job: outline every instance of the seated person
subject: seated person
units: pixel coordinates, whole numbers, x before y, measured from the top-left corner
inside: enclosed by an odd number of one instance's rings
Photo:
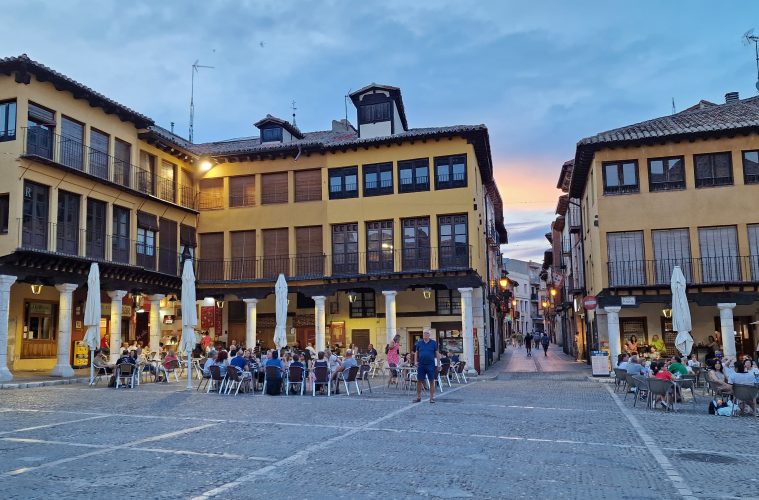
[[[275,366],[280,368],[279,377],[275,378],[272,378],[267,381],[267,388],[281,387],[282,379],[284,372],[284,368],[283,361],[279,357],[279,352],[274,349],[270,350],[268,355],[269,357],[265,363],[265,367]],[[276,394],[280,394],[280,389],[276,390]],[[267,389],[267,393],[268,391],[271,389]]]
[[[663,363],[657,362],[653,362],[651,365],[651,377],[661,380],[672,381],[673,377],[672,373],[663,369],[664,367]],[[664,397],[660,396],[658,397],[658,401],[664,409],[669,409],[673,398],[674,398],[673,391],[669,390]]]
[[[639,363],[639,359],[637,355],[632,355],[629,359],[626,369],[627,373],[634,376],[637,375],[645,375],[647,371],[645,367],[644,367]]]
[[[343,377],[347,377],[349,372],[350,368],[358,366],[356,361],[353,356],[353,349],[347,349],[342,364],[336,368],[332,375],[333,382],[335,385],[335,393],[339,395],[339,385],[340,375],[342,372]]]
[[[316,377],[313,369],[321,367],[325,367],[329,370],[329,362],[325,359],[326,355],[324,351],[319,351],[317,355],[317,359],[313,363],[312,369],[309,376],[312,384],[315,384]],[[324,384],[318,384],[317,390],[318,388],[321,394],[324,390]]]
[[[304,378],[306,375],[306,368],[303,362],[301,362],[301,359],[300,354],[296,353],[292,355],[292,360],[289,365],[288,368],[288,375],[291,368],[300,368],[303,370],[302,375]]]
[[[228,357],[228,352],[222,348],[218,352],[214,360],[213,366],[219,366],[221,376],[225,378],[226,374],[227,368],[229,364]]]
[[[682,364],[682,360],[679,356],[675,356],[673,362],[668,366],[668,371],[674,375],[679,373],[679,376],[687,375],[689,373],[687,367]]]
[[[126,364],[130,364],[135,365],[134,361],[127,350],[123,350],[121,355],[118,359],[116,363],[116,366],[126,363]]]
[[[660,339],[658,335],[653,335],[652,339],[650,343],[650,347],[654,348],[656,352],[660,353],[665,352],[666,349],[663,340]]]
[[[458,354],[454,354],[451,358],[452,363],[455,364],[460,362],[460,358]]]
[[[163,382],[168,383],[169,370],[171,366],[172,361],[179,361],[175,354],[173,350],[168,350],[159,368],[159,373],[163,373]],[[159,379],[160,382],[160,376]]]
[[[696,368],[701,367],[701,364],[699,360],[698,362],[697,355],[692,353],[687,363],[687,366],[691,368]]]
[[[248,361],[244,356],[244,352],[242,349],[238,349],[235,356],[231,358],[229,363],[230,367],[235,367],[243,380],[250,379],[252,376],[249,370],[249,365]]]
[[[203,367],[203,372],[204,376],[210,377],[210,373],[209,368],[214,364],[216,356],[217,356],[217,352],[215,349],[211,349],[211,351],[209,351],[208,356],[205,363]]]
[[[451,359],[450,359],[448,351],[442,351],[441,354],[440,365],[451,364]]]
[[[377,350],[374,348],[373,344],[369,344],[368,347],[367,354],[372,362],[375,361],[376,358],[378,354]]]
[[[629,355],[626,353],[622,353],[618,355],[618,361],[617,368],[621,369],[626,370],[628,365]]]
[[[719,394],[732,394],[733,390],[732,387],[728,381],[728,377],[724,371],[721,360],[715,358],[713,369],[707,372],[707,379],[712,389]]]
[[[636,336],[632,335],[629,340],[625,345],[625,349],[628,354],[632,355],[637,354],[638,350],[638,341]]]
[[[93,360],[93,365],[96,370],[99,370],[100,368],[104,369],[105,373],[112,374],[113,372],[114,365],[110,363],[108,358],[105,354],[102,349],[99,349]]]
[[[755,385],[755,378],[753,373],[746,372],[745,365],[744,363],[736,363],[735,368],[735,372],[727,378],[730,384],[753,386]],[[751,407],[752,414],[756,414],[757,410],[756,400],[752,400],[750,401],[740,401],[740,408],[742,412],[746,411],[746,404]]]

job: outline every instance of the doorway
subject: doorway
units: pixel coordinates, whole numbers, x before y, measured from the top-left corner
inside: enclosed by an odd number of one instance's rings
[[[136,314],[136,321],[135,325],[136,339],[141,342],[143,346],[149,346],[150,344],[148,323],[149,323],[149,312],[140,312]]]
[[[355,345],[359,352],[367,352],[370,341],[370,331],[367,329],[353,329],[351,332],[352,343]]]
[[[307,326],[303,327],[296,327],[296,340],[303,350],[309,343],[314,347],[316,343],[315,338],[315,327],[311,326]]]
[[[755,325],[751,324],[754,319],[750,316],[735,316],[733,319],[734,325],[736,354],[748,354],[753,357],[756,345],[755,338]],[[715,331],[721,331],[721,322],[719,316],[714,316]]]
[[[412,352],[414,346],[417,342],[423,338],[423,332],[420,330],[413,330],[408,332],[408,342],[409,340],[408,348],[408,352]]]

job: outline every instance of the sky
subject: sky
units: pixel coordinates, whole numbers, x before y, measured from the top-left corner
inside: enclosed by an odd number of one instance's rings
[[[665,115],[686,108],[702,99],[721,103],[726,92],[738,90],[743,98],[756,94],[757,71],[753,48],[742,44],[743,33],[759,25],[759,2],[752,0],[717,2],[706,0],[671,1],[549,0],[531,2],[503,0],[469,2],[461,0],[201,1],[77,1],[5,0],[3,11],[3,40],[0,57],[25,54],[154,119],[159,124],[187,137],[192,64],[197,61],[214,69],[201,69],[195,79],[195,142],[257,135],[252,124],[269,113],[289,120],[295,100],[297,125],[304,131],[329,129],[332,120],[345,117],[345,94],[374,81],[401,87],[410,128],[485,123],[489,129],[496,179],[503,199],[509,242],[502,250],[508,258],[541,260],[548,244],[544,237],[555,215],[558,176],[562,162],[574,157],[576,141],[595,133]],[[355,124],[355,110],[348,108],[348,118]]]

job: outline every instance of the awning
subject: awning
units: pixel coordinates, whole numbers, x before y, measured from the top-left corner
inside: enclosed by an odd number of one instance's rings
[[[157,216],[149,213],[138,211],[137,214],[137,223],[138,227],[158,232],[159,228],[158,223]]]

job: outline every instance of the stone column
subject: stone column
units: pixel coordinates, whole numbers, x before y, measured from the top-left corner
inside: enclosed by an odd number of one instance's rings
[[[607,314],[607,328],[609,343],[609,348],[612,368],[616,368],[617,364],[618,356],[621,352],[620,336],[619,313],[621,310],[621,306],[611,306],[603,308]]]
[[[70,360],[72,308],[72,293],[77,289],[78,285],[67,283],[54,286],[60,292],[59,305],[58,328],[57,359],[56,364],[51,373],[51,376],[62,377],[70,377],[74,376],[74,372],[71,366]]]
[[[385,297],[385,307],[386,329],[386,340],[388,344],[390,343],[397,333],[396,320],[396,310],[397,312],[396,301],[397,291],[382,291],[382,293]]]
[[[736,306],[736,303],[717,303],[720,313],[720,322],[723,347],[724,352],[723,353],[726,358],[736,359],[736,350],[734,330],[733,310]]]
[[[257,322],[257,305],[258,299],[253,298],[251,299],[242,299],[246,305],[246,345],[248,349],[254,349],[256,344]]]
[[[462,320],[464,357],[466,364],[467,372],[474,372],[474,354],[473,331],[474,324],[473,319],[473,315],[472,294],[473,290],[470,286],[466,288],[457,288],[461,296],[461,314]]]
[[[122,322],[122,300],[128,291],[120,290],[106,292],[111,299],[110,316],[110,358],[112,363],[116,362],[120,356],[120,352],[123,341],[121,328]]]
[[[9,381],[13,378],[11,373],[8,368],[7,361],[7,349],[9,333],[8,329],[9,323],[9,313],[10,291],[12,285],[18,277],[10,275],[0,275],[0,382]],[[15,332],[10,333],[15,336]]]
[[[160,318],[160,300],[164,298],[165,295],[161,294],[156,294],[148,296],[150,302],[149,325],[149,339],[150,349],[152,353],[159,351],[160,335],[160,329],[161,325]]]
[[[313,296],[312,298],[315,303],[315,332],[316,348],[317,352],[325,350],[326,346],[325,331],[326,316],[325,311],[325,306],[326,296]]]

